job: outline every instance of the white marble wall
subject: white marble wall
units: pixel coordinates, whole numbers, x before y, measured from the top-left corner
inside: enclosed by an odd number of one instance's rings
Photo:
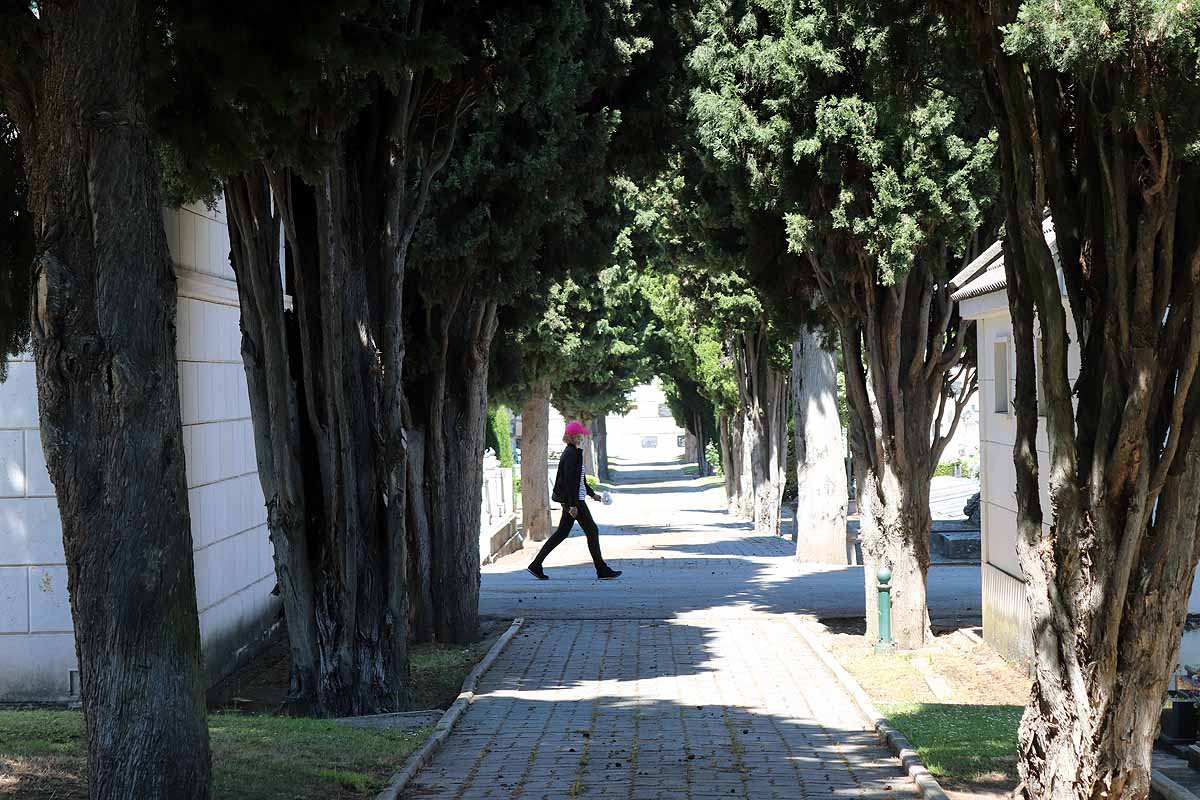
[[[178,272],[178,365],[201,633],[209,675],[218,674],[237,649],[273,615],[273,568],[262,494],[256,471],[244,371],[241,363],[237,294],[228,260],[228,240],[222,208],[191,207],[163,212],[169,244]],[[60,524],[52,486],[46,472],[38,429],[34,365],[27,358],[10,362],[8,381],[0,385],[0,700],[73,700],[71,678],[75,657]]]
[[[631,395],[631,407],[625,415],[608,415],[607,420],[607,445],[609,456],[650,462],[671,460],[682,455],[684,449],[679,440],[686,432],[676,424],[672,415],[666,409],[666,398],[660,381],[656,376],[651,383],[636,386]],[[652,441],[654,446],[648,446]]]

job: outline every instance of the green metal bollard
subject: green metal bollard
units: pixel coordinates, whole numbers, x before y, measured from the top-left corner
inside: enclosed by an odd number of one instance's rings
[[[879,638],[875,646],[876,652],[887,652],[895,649],[895,643],[891,638],[890,622],[891,602],[890,593],[891,589],[890,582],[892,576],[891,569],[882,566],[877,572],[878,584]]]

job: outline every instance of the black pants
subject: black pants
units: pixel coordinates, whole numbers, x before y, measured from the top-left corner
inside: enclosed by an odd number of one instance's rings
[[[548,555],[563,541],[567,538],[575,522],[579,523],[586,536],[588,546],[595,568],[599,574],[606,570],[607,566],[602,557],[600,549],[598,528],[591,515],[586,502],[581,500],[578,504],[578,514],[577,518],[572,518],[566,506],[563,507],[561,520],[554,534],[546,541],[532,564],[540,567]]]

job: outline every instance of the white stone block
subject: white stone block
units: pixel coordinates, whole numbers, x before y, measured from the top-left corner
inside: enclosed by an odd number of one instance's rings
[[[207,576],[205,567],[208,548],[193,552],[193,567],[196,592],[197,608],[202,614],[208,603],[208,599],[205,582]]]
[[[183,426],[182,430],[182,434],[185,457],[185,483],[190,488],[197,486],[196,475],[194,437],[195,426]]]
[[[179,247],[179,218],[180,212],[172,208],[163,208],[163,223],[167,241],[168,249],[173,261],[179,263],[178,251]]]
[[[244,589],[252,584],[260,577],[257,573],[257,550],[254,532],[249,530],[244,532],[237,537],[237,586],[238,590]]]
[[[183,361],[190,360],[190,343],[191,339],[190,322],[190,304],[186,298],[181,297],[177,299],[176,320],[176,344],[177,360]]]
[[[217,274],[213,267],[212,248],[212,242],[209,229],[212,223],[203,216],[191,215],[195,226],[196,270],[201,273],[213,275]]]
[[[188,321],[188,351],[190,360],[199,361],[205,360],[205,338],[206,328],[205,324],[204,303],[190,298],[181,298],[180,303],[188,305],[187,317]]]
[[[27,633],[29,629],[28,567],[0,567],[0,633],[6,634],[19,633]]]
[[[29,569],[29,601],[30,631],[35,632],[71,632],[73,628],[67,584],[67,568],[63,566],[36,566]]]
[[[47,564],[64,564],[65,560],[63,548],[61,523],[55,498],[25,498],[21,499],[0,499],[0,565]]]
[[[187,269],[198,271],[197,242],[198,233],[197,216],[183,209],[179,214],[179,252],[176,260],[179,265]]]
[[[8,363],[8,376],[6,381],[0,385],[0,429],[38,428],[37,400],[34,364],[28,361],[17,361]]]
[[[25,463],[24,432],[20,430],[0,430],[0,497],[24,497],[27,490],[27,477]]]
[[[256,473],[257,467],[256,454],[254,449],[253,426],[251,420],[240,420],[238,424],[238,434],[239,474]]]
[[[220,468],[219,477],[223,479],[237,476],[236,423],[227,421],[218,424],[219,436],[219,462]]]
[[[76,667],[73,633],[5,637],[0,647],[0,701],[14,702],[23,701],[65,701],[78,698],[69,696],[69,672]]]
[[[178,370],[180,386],[181,413],[182,423],[186,425],[196,424],[199,419],[199,403],[197,370],[198,364],[185,361],[178,364]]]
[[[214,479],[216,468],[215,462],[218,458],[216,437],[214,436],[215,428],[212,424],[201,424],[193,427],[193,445],[196,456],[196,479],[197,485],[211,483]]]
[[[194,553],[207,545],[204,527],[204,514],[203,495],[204,487],[188,489],[188,498],[192,546]]]

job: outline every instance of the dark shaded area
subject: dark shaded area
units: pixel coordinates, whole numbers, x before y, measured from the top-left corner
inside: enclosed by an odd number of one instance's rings
[[[35,246],[33,223],[26,204],[28,189],[23,168],[21,147],[16,128],[8,117],[0,112],[0,383],[7,378],[7,358],[20,354],[28,347],[30,332],[30,278]]]
[[[410,671],[413,710],[447,709],[460,692],[462,681],[495,640],[511,623],[510,618],[484,617],[481,621],[481,633],[478,640],[468,645],[450,648],[436,644],[413,645],[411,649]],[[207,695],[209,711],[227,711],[279,713],[286,703],[291,669],[291,652],[285,625],[280,625],[262,651],[250,661],[211,688]]]

